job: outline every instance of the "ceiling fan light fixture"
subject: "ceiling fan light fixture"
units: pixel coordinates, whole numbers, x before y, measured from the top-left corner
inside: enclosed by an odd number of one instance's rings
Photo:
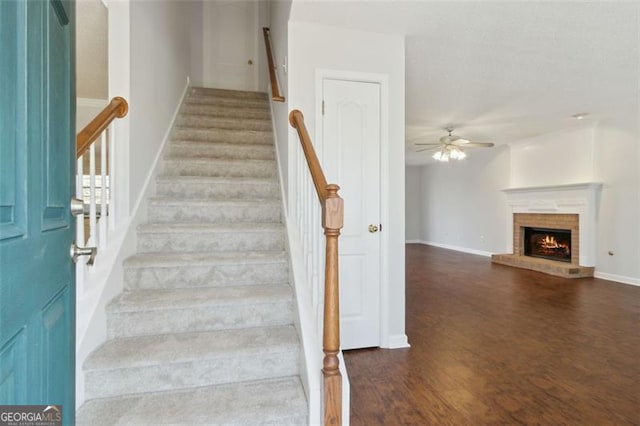
[[[456,147],[455,147],[451,149],[450,157],[453,159],[460,160],[461,160],[467,157],[467,155],[460,149]]]
[[[451,154],[449,150],[445,148],[437,152],[431,157],[438,161],[443,162],[448,162],[451,157]]]
[[[466,153],[465,153],[458,147],[452,145],[448,145],[441,150],[433,154],[432,158],[438,161],[443,162],[447,162],[451,159],[456,160],[461,160],[467,157]]]

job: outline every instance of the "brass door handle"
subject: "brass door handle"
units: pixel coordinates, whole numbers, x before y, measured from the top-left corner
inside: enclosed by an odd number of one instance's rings
[[[378,226],[373,224],[370,224],[368,228],[368,230],[370,233],[374,233],[378,231]]]

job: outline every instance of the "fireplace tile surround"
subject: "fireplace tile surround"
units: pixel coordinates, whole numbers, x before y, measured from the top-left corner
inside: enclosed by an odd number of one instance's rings
[[[569,277],[593,276],[596,254],[597,211],[600,191],[602,187],[602,183],[582,183],[576,184],[538,187],[516,188],[505,189],[509,213],[512,219],[508,225],[507,234],[507,244],[509,253],[492,255],[492,262],[545,272],[554,275]],[[523,240],[524,236],[524,227],[555,228],[572,230],[572,250],[570,263],[524,256]]]

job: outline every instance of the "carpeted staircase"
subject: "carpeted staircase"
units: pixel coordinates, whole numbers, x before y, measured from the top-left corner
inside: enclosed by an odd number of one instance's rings
[[[192,88],[183,104],[157,183],[157,195],[149,201],[148,223],[139,227],[137,254],[125,261],[125,291],[108,305],[108,341],[89,356],[84,365],[86,402],[77,412],[77,423],[85,425],[120,424],[307,425],[307,403],[299,376],[301,350],[297,333],[293,325],[295,308],[293,291],[288,282],[288,259],[284,246],[285,232],[281,219],[281,206],[268,97],[261,93]]]

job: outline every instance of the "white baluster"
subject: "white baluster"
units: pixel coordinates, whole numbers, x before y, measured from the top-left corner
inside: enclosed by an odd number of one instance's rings
[[[115,198],[112,191],[115,186],[115,181],[117,177],[115,171],[115,153],[116,155],[115,137],[114,124],[111,124],[108,129],[108,147],[107,149],[109,157],[109,167],[107,188],[109,192],[108,221],[110,231],[115,229],[115,220],[118,213]]]
[[[107,188],[107,184],[106,180],[107,176],[107,132],[105,131],[101,134],[100,147],[100,168],[101,172],[100,181],[100,187],[101,191],[99,229],[99,248],[105,248],[107,243],[107,223],[108,217]]]
[[[96,202],[95,191],[96,193],[95,176],[96,172],[95,167],[95,144],[92,144],[89,149],[89,185],[90,189],[89,214],[89,239],[88,246],[95,246],[97,242],[96,239]]]
[[[84,183],[83,178],[84,176],[83,157],[81,157],[77,160],[76,183],[76,198],[77,198],[83,201],[83,209],[84,207],[84,193],[83,195]],[[85,283],[85,279],[84,275],[86,266],[85,261],[81,260],[76,263],[76,293],[77,297],[81,296],[84,292]],[[76,216],[76,237],[75,241],[78,246],[85,246],[84,217],[84,213]]]
[[[76,198],[83,200],[83,206],[84,204],[84,198],[83,189],[84,185],[83,176],[84,173],[83,168],[83,157],[80,157],[77,161],[76,186]],[[84,228],[84,214],[79,214],[81,215],[76,216],[76,244],[79,246],[84,246],[85,241]]]

